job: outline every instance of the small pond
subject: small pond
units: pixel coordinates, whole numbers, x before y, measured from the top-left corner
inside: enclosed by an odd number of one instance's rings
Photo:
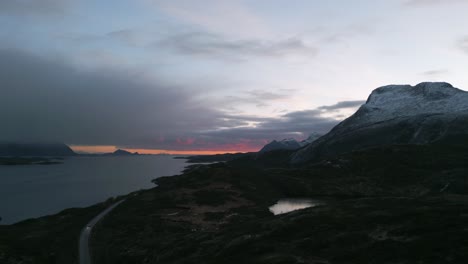
[[[282,199],[280,200],[275,204],[269,207],[270,212],[271,212],[275,215],[277,215],[291,212],[292,211],[303,209],[316,206],[321,204],[319,201],[310,199],[300,198],[285,198],[287,199]]]

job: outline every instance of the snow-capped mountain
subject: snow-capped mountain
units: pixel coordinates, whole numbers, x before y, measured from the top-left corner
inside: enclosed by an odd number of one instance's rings
[[[295,150],[300,148],[302,146],[294,139],[290,138],[288,139],[284,139],[280,141],[278,141],[274,140],[263,147],[259,152],[262,153],[270,151],[283,149],[284,150]]]
[[[299,145],[302,147],[307,145],[315,141],[322,136],[324,135],[322,134],[317,133],[313,132],[315,133],[311,133],[308,138],[299,142]]]
[[[371,123],[380,122],[398,117],[411,116],[422,114],[437,114],[454,113],[468,110],[468,93],[454,87],[450,84],[446,83],[422,83],[415,86],[405,85],[391,85],[378,88],[372,92],[367,101],[357,112],[358,118],[353,118],[353,125],[363,125],[367,123]]]
[[[279,149],[288,150],[295,150],[305,146],[313,142],[322,136],[321,134],[315,133],[311,133],[308,138],[299,142],[296,140],[292,138],[284,139],[280,141],[278,141],[274,140],[263,147],[259,152],[262,153],[274,150],[281,150]]]
[[[332,155],[375,146],[395,144],[423,144],[452,141],[456,138],[468,136],[468,92],[458,89],[447,83],[431,83],[425,82],[415,86],[405,85],[391,85],[378,88],[373,91],[366,102],[356,113],[333,128],[330,132],[309,145],[297,151],[292,158],[292,163],[298,163],[325,157]]]

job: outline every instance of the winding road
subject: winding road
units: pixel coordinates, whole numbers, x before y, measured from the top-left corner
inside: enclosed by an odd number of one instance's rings
[[[124,199],[115,203],[103,211],[98,215],[91,220],[83,229],[80,235],[79,244],[79,263],[82,264],[91,264],[91,260],[89,246],[89,242],[90,236],[92,229],[95,225],[100,220],[107,214],[120,204],[126,200]]]

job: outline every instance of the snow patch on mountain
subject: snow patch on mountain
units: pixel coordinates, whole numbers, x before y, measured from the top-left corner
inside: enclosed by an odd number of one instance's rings
[[[311,133],[308,138],[299,142],[299,145],[302,147],[307,145],[315,141],[322,136],[324,135],[317,133]]]
[[[377,146],[399,144],[428,144],[436,142],[450,142],[468,136],[468,93],[444,82],[424,82],[415,86],[407,85],[389,85],[375,89],[370,95],[366,103],[360,107],[357,112],[336,126],[328,133],[310,144],[300,149],[292,155],[291,163],[299,163],[347,152]]]
[[[380,122],[398,117],[413,116],[421,114],[431,115],[429,114],[453,113],[468,110],[468,93],[459,89],[455,88],[449,83],[439,82],[434,83],[424,82],[415,86],[405,85],[390,85],[381,87],[374,90],[369,97],[366,103],[355,114],[356,118],[353,120],[354,126],[362,125],[368,123],[373,123]]]
[[[270,151],[283,149],[286,150],[294,150],[300,148],[301,146],[295,139],[289,138],[288,139],[284,139],[280,141],[278,141],[274,140],[263,147],[259,152],[261,153]]]
[[[295,139],[291,138],[284,139],[280,141],[274,140],[263,147],[259,152],[262,153],[269,151],[278,150],[295,150],[305,146],[313,142],[323,135],[316,133],[312,133],[308,138],[299,142]]]

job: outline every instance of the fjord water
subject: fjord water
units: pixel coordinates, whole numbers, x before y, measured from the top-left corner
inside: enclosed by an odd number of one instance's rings
[[[110,197],[126,194],[133,191],[150,188],[156,186],[151,180],[163,176],[172,176],[180,173],[186,164],[184,159],[175,159],[171,156],[123,156],[121,157],[72,157],[64,159],[63,164],[51,165],[0,166],[0,216],[2,220],[0,224],[10,224],[24,219],[56,213],[66,208],[88,206],[105,200]]]

